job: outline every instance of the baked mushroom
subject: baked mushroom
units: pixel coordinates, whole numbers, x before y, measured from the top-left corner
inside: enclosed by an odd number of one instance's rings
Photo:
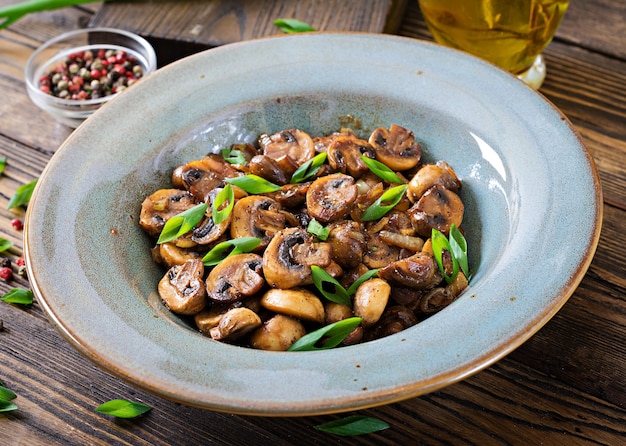
[[[232,238],[247,237],[256,237],[262,240],[257,250],[261,250],[266,247],[270,239],[279,231],[285,227],[285,215],[279,211],[282,209],[278,202],[269,197],[257,195],[251,195],[237,200],[234,206],[231,214],[232,218],[231,222],[230,231]]]
[[[205,285],[203,280],[204,270],[204,266],[201,260],[196,259],[188,261],[181,265],[177,265],[169,269],[160,281],[158,285],[158,292],[163,302],[172,312],[183,315],[192,315],[202,311],[207,303]]]
[[[149,196],[143,201],[141,209],[139,223],[143,230],[153,237],[158,238],[167,220],[172,217],[196,205],[198,201],[187,191],[179,189],[160,189]]]
[[[435,164],[427,164],[419,168],[408,184],[407,191],[407,195],[411,202],[418,201],[426,191],[435,185],[439,185],[455,192],[460,189],[461,183],[453,169],[445,162],[441,161]]]
[[[454,192],[440,185],[435,185],[426,191],[419,200],[410,208],[408,212],[412,219],[414,227],[419,234],[425,237],[430,237],[434,228],[447,235],[453,223],[460,228],[463,219],[464,211],[464,204],[458,195]]]
[[[315,156],[315,146],[312,139],[306,132],[296,129],[287,129],[271,135],[262,135],[259,139],[259,144],[263,152],[263,154],[277,161],[282,164],[283,169],[285,169],[285,157],[294,162],[294,168],[290,171],[285,171],[289,176],[301,165]]]
[[[321,222],[329,222],[342,219],[349,214],[352,205],[357,197],[357,190],[354,179],[348,175],[338,173],[318,178],[311,184],[306,196],[306,202],[308,213],[314,218]]]
[[[253,348],[271,351],[285,351],[296,341],[306,334],[306,329],[300,321],[289,316],[280,314],[276,314],[253,332],[250,338],[250,344]]]
[[[292,288],[310,281],[312,265],[317,265],[323,268],[328,267],[331,263],[331,246],[327,243],[314,241],[313,237],[303,228],[293,227],[277,232],[263,253],[263,273],[268,284],[272,287],[285,289]]]
[[[399,171],[407,170],[417,166],[421,158],[422,152],[420,145],[415,140],[413,132],[403,127],[394,124],[388,129],[382,127],[375,129],[370,136],[369,141],[376,154],[376,159],[383,163],[392,170]]]
[[[265,283],[262,274],[262,256],[252,253],[246,253],[229,256],[213,268],[206,279],[206,288],[209,299],[219,302],[233,302],[255,294],[261,290]]]
[[[400,260],[395,261],[381,268],[378,273],[378,277],[383,279],[392,284],[408,287],[419,290],[425,290],[433,288],[440,283],[443,278],[440,272],[434,257],[428,253],[423,252],[419,252],[414,255]]]

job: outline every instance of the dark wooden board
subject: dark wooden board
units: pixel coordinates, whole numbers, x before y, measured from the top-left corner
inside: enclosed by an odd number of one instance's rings
[[[301,20],[321,31],[393,32],[397,30],[405,8],[406,0],[196,0],[187,1],[162,0],[149,2],[150,8],[146,7],[146,1],[117,1],[103,4],[90,22],[90,27],[103,26],[125,29],[139,34],[151,42],[157,52],[160,66],[187,55],[212,47],[244,40],[274,35],[282,32],[272,23],[279,18],[293,18]]]

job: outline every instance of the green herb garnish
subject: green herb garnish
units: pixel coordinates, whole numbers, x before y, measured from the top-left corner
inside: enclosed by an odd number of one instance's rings
[[[19,304],[24,305],[29,305],[33,303],[34,296],[32,291],[24,289],[18,288],[13,288],[3,295],[0,299],[1,300],[7,303]]]
[[[35,187],[37,183],[38,179],[35,179],[29,183],[21,185],[22,186],[18,187],[15,193],[9,201],[7,205],[7,209],[18,208],[16,207],[24,206],[28,204],[30,200]]]
[[[234,239],[225,241],[216,245],[203,257],[202,261],[205,266],[213,266],[218,264],[226,258],[232,255],[250,252],[254,250],[261,242],[261,239],[254,237],[241,237]]]
[[[213,203],[212,214],[212,218],[215,224],[219,224],[228,218],[230,215],[234,206],[234,192],[230,184],[226,184],[224,188],[218,193]]]
[[[17,397],[15,393],[14,392],[7,388],[2,384],[0,384],[0,401],[9,401],[16,398]]]
[[[221,150],[220,154],[224,159],[224,160],[231,164],[237,165],[246,164],[246,159],[244,156],[242,151],[235,149],[228,148]]]
[[[384,164],[374,159],[365,156],[361,153],[361,158],[368,168],[376,175],[380,178],[390,183],[404,184],[404,182],[397,174]]]
[[[0,412],[6,412],[13,411],[18,409],[18,406],[10,401],[2,400],[0,400]]]
[[[143,414],[151,410],[151,407],[142,403],[128,401],[123,399],[113,399],[98,406],[94,411],[104,414],[113,416],[119,418],[133,418]]]
[[[0,156],[0,174],[3,172],[6,166],[7,161],[7,157],[6,156],[2,156],[1,158]]]
[[[158,239],[157,244],[165,243],[173,240],[185,234],[193,229],[203,218],[208,207],[207,203],[201,203],[178,214],[168,219],[164,226]]]
[[[389,424],[381,420],[371,417],[360,415],[354,415],[314,426],[315,429],[332,434],[343,436],[351,436],[367,434],[387,429],[390,427]]]
[[[308,334],[300,338],[289,347],[288,351],[309,351],[330,349],[339,345],[361,322],[363,318],[357,317],[351,317],[323,327]],[[317,342],[324,337],[327,338],[322,346],[316,346]]]
[[[312,27],[306,23],[297,19],[285,18],[279,18],[272,23],[282,31],[289,34],[296,33],[317,31]]]
[[[377,274],[380,269],[380,268],[376,269],[373,269],[368,271],[362,275],[347,289],[347,293],[351,296],[355,294],[359,286],[364,282],[377,275]]]
[[[398,204],[406,192],[407,186],[405,183],[391,188],[387,190],[370,206],[366,210],[361,217],[362,221],[368,221],[377,220],[381,218]]]
[[[13,242],[3,238],[0,238],[0,252],[3,252],[9,249],[14,245]]]
[[[289,183],[294,184],[299,183],[314,176],[319,170],[326,160],[327,158],[327,152],[322,152],[320,153],[304,163],[294,172]]]
[[[42,11],[51,10],[87,3],[94,2],[100,0],[30,0],[0,8],[0,29],[4,28],[15,22],[28,14]]]
[[[345,288],[327,272],[322,268],[316,265],[311,266],[312,278],[314,284],[321,294],[327,299],[333,302],[351,307],[351,299]]]
[[[450,237],[448,238],[441,232],[434,228],[432,229],[431,240],[432,248],[434,256],[440,271],[445,280],[449,284],[455,279],[460,269],[463,271],[466,276],[469,276],[468,260],[467,255],[467,244],[465,238],[453,223],[450,229]],[[447,275],[443,263],[443,251],[446,250],[451,254],[453,272],[450,276]]]
[[[309,223],[307,227],[307,232],[316,236],[321,240],[325,241],[328,237],[330,232],[330,228],[322,226],[317,220],[313,219]]]
[[[246,174],[246,175],[230,178],[225,178],[224,181],[231,184],[239,187],[250,194],[260,194],[278,191],[281,187],[273,183],[272,183],[261,177],[253,174]]]

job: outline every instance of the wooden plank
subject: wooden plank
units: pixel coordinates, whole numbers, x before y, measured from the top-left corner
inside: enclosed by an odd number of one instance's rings
[[[273,35],[282,33],[272,24],[276,18],[295,18],[307,22],[316,29],[322,31],[332,30],[378,32],[392,32],[397,30],[404,11],[406,0],[300,0],[222,0],[186,1],[167,0],[150,3],[150,9],[142,1],[119,1],[104,4],[91,21],[90,26],[108,26],[130,30],[146,38],[155,46],[160,66],[184,56],[212,47],[245,40]]]

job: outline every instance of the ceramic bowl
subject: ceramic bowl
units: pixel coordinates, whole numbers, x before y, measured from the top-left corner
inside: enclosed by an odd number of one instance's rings
[[[236,43],[200,53],[163,68],[97,112],[70,136],[45,168],[29,206],[25,237],[26,259],[33,291],[51,321],[76,349],[110,373],[161,396],[193,406],[242,414],[285,416],[339,412],[380,405],[428,393],[468,377],[499,360],[528,339],[554,315],[576,289],[592,259],[599,236],[601,220],[601,191],[593,161],[566,117],[540,95],[509,74],[466,54],[409,38],[369,34],[311,33]],[[471,286],[451,306],[401,333],[364,344],[317,352],[266,352],[214,342],[168,312],[160,302],[155,288],[164,271],[154,265],[149,250],[153,243],[137,225],[141,202],[150,193],[169,184],[173,167],[236,142],[251,142],[261,133],[296,127],[317,135],[350,126],[363,133],[394,123],[413,130],[429,161],[448,160],[463,182],[462,198],[466,204],[465,228],[470,249]]]
[[[41,45],[31,56],[27,62],[25,69],[25,77],[28,95],[35,104],[65,125],[75,128],[104,104],[110,101],[119,94],[114,92],[109,95],[81,100],[64,98],[42,91],[40,87],[40,79],[64,63],[71,55],[89,50],[95,52],[100,49],[122,51],[136,58],[138,64],[142,67],[143,78],[157,69],[156,55],[152,46],[143,38],[133,33],[121,29],[105,28],[87,28],[72,31],[59,35]],[[90,76],[85,82],[89,84],[92,80]]]

